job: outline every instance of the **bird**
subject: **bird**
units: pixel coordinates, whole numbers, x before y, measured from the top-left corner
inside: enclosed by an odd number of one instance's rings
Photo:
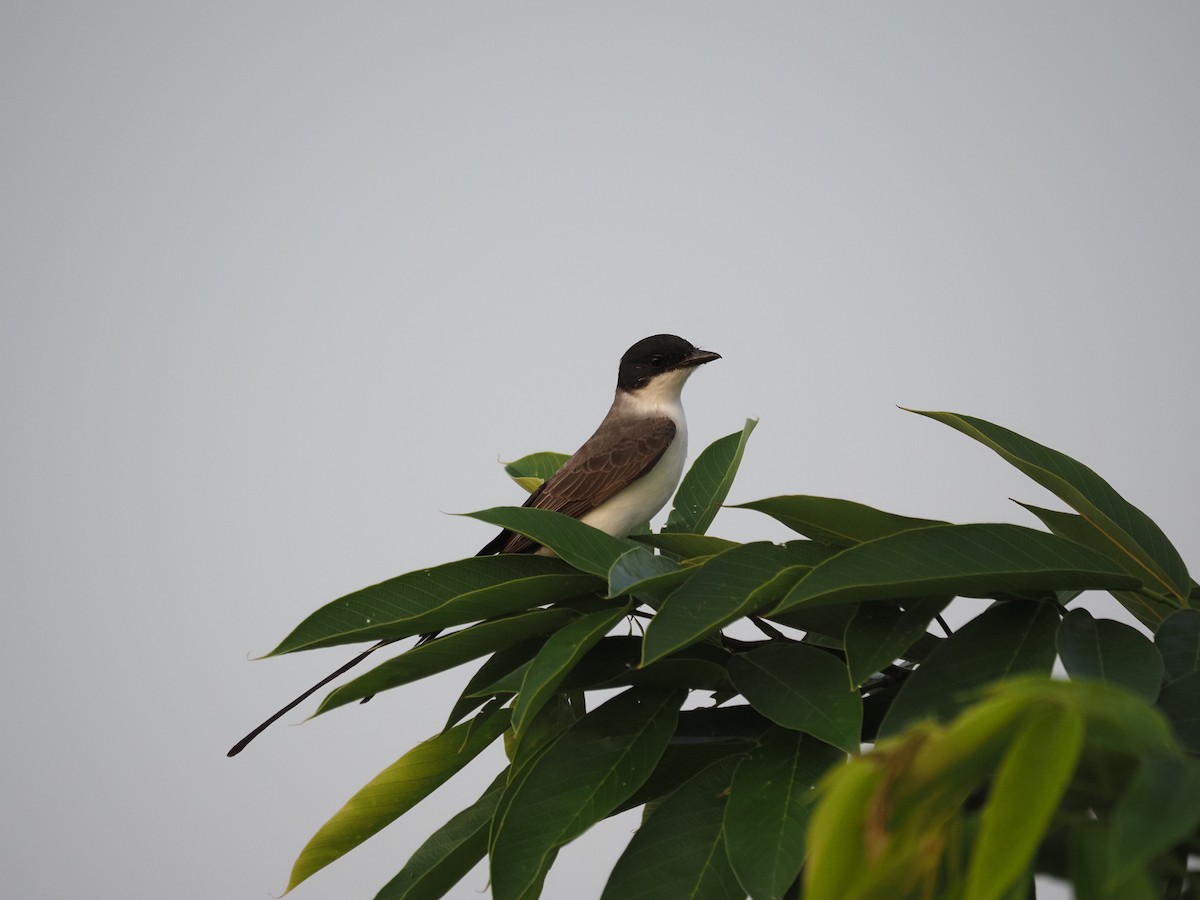
[[[687,451],[687,425],[681,399],[682,388],[697,367],[721,358],[717,352],[700,349],[674,334],[656,334],[636,342],[621,356],[613,402],[597,429],[555,473],[531,493],[523,506],[562,513],[616,537],[624,537],[658,513],[672,496],[681,479]],[[373,645],[292,701],[233,746],[227,756],[237,755],[263,730],[312,694],[393,640],[385,640]],[[505,528],[478,551],[477,556],[530,553],[553,556],[552,551],[525,536]],[[437,632],[420,635],[416,647],[436,638]]]

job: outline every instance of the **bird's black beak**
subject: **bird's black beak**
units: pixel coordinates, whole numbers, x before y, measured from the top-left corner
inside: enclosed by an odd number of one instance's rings
[[[679,364],[680,367],[695,367],[721,358],[721,355],[715,352],[697,349],[692,350]]]

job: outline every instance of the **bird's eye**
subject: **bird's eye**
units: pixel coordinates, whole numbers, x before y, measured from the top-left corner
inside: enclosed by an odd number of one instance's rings
[[[659,355],[656,355],[651,358],[650,363],[654,368],[661,368],[665,365],[665,360],[663,356]]]

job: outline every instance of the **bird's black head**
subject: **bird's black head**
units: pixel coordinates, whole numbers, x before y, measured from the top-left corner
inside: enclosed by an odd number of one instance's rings
[[[619,368],[618,387],[627,390],[635,390],[648,384],[654,377],[663,373],[691,368],[721,358],[716,352],[700,350],[684,339],[671,334],[659,334],[637,341],[622,357]]]

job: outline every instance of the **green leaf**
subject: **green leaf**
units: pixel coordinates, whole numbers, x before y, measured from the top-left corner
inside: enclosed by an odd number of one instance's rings
[[[414,747],[353,795],[337,813],[323,825],[302,850],[293,867],[285,894],[315,873],[363,842],[409,810],[467,764],[508,727],[510,721],[506,710],[492,716],[483,727],[472,729],[470,723],[465,723],[442,733]]]
[[[1194,671],[1164,686],[1156,704],[1167,717],[1180,744],[1191,753],[1200,754],[1200,671]]]
[[[485,857],[491,819],[500,797],[508,782],[509,770],[505,769],[474,804],[454,816],[426,840],[414,853],[399,873],[384,886],[374,900],[420,900],[443,896]]]
[[[1126,688],[1152,703],[1159,694],[1163,672],[1162,658],[1152,643],[1136,630],[1122,623],[1107,619],[1097,620],[1085,609],[1079,608],[1070,612],[1061,623],[1057,638],[1058,652],[1069,675],[1074,679],[1084,678],[1111,682]]]
[[[780,603],[777,613],[801,605],[885,599],[901,599],[942,594],[977,596],[1044,590],[1138,587],[1137,580],[1102,555],[1065,539],[1021,526],[1002,524],[938,525],[900,533],[848,548],[812,570]]]
[[[530,454],[508,463],[504,464],[505,471],[512,478],[520,483],[530,480],[534,480],[539,484],[553,476],[570,457],[571,455],[553,452],[544,451]]]
[[[1143,758],[1132,781],[1113,810],[1107,880],[1109,884],[1120,884],[1156,857],[1187,839],[1200,823],[1200,762],[1181,755],[1156,755]]]
[[[522,534],[551,550],[563,560],[582,571],[605,579],[616,560],[639,545],[625,539],[611,536],[578,520],[557,512],[529,507],[498,507],[465,515]]]
[[[914,722],[929,716],[945,721],[969,704],[979,689],[985,685],[1025,674],[1049,675],[1056,656],[1055,638],[1060,619],[1055,606],[1033,601],[1010,601],[994,604],[939,645],[906,681],[890,707],[879,729],[879,737],[895,735]]]
[[[740,883],[753,900],[778,900],[798,877],[805,855],[804,839],[812,806],[816,798],[815,785],[827,770],[845,760],[845,754],[835,748],[794,731],[774,727],[762,737],[762,742],[742,759],[734,775],[724,819],[727,855]]]
[[[800,644],[772,642],[751,651],[735,656],[728,666],[734,683],[756,710],[783,727],[803,732],[849,752],[857,752],[859,748],[863,714],[861,697],[848,687],[849,679],[845,665],[829,653]]]
[[[738,757],[726,757],[710,765],[679,788],[656,809],[636,832],[614,867],[601,896],[602,900],[676,900],[681,897],[696,900],[737,900],[744,897],[731,868],[724,848],[723,821],[726,798]]]
[[[635,541],[650,545],[683,560],[712,556],[738,546],[737,542],[713,536],[683,533],[660,533],[631,535]]]
[[[1094,471],[1062,453],[1028,439],[1003,427],[972,417],[954,413],[910,410],[950,426],[990,447],[1003,458],[1071,506],[1115,544],[1134,559],[1143,573],[1142,579],[1161,593],[1173,595],[1181,605],[1185,605],[1191,581],[1182,559],[1156,523],[1127,501]]]
[[[555,630],[577,617],[571,609],[551,608],[506,617],[478,624],[457,632],[444,635],[435,640],[414,648],[382,664],[333,691],[325,698],[314,715],[319,715],[330,710],[449,669],[535,636]]]
[[[852,687],[861,685],[873,674],[900,657],[926,632],[930,622],[948,605],[950,598],[918,598],[906,602],[903,608],[896,603],[878,602],[860,604],[846,628],[843,640]]]
[[[1134,872],[1130,878],[1109,888],[1105,881],[1109,863],[1109,828],[1096,821],[1085,821],[1076,824],[1071,828],[1068,836],[1069,866],[1068,872],[1076,900],[1162,900],[1162,889],[1155,889],[1144,871]]]
[[[273,656],[291,652],[370,640],[394,640],[429,631],[435,631],[567,599],[600,587],[596,580],[555,559],[530,555],[500,555],[471,558],[408,573],[347,595],[324,606],[306,618],[268,655]]]
[[[564,627],[551,636],[534,658],[526,671],[518,694],[513,706],[512,725],[519,737],[533,716],[555,692],[561,682],[585,653],[599,642],[627,613],[627,606],[621,605],[612,609],[591,613]]]
[[[445,728],[450,728],[473,710],[481,706],[495,695],[483,693],[485,688],[527,665],[545,641],[538,639],[531,639],[520,644],[500,650],[487,659],[469,680],[448,716]],[[512,692],[519,690],[519,679]]]
[[[498,900],[536,896],[553,852],[611,813],[645,781],[655,767],[673,733],[685,692],[633,688],[611,699],[573,725],[540,756],[523,769],[524,776],[510,783],[495,813],[490,847],[493,896]]]
[[[715,632],[745,615],[773,605],[795,581],[808,571],[808,565],[796,565],[797,557],[785,547],[766,542],[757,542],[739,546],[715,557],[663,601],[647,629],[643,645],[643,665],[666,656]]]
[[[940,521],[909,517],[887,512],[847,500],[805,495],[784,495],[737,505],[733,508],[745,508],[765,513],[798,533],[815,540],[839,546],[850,546],[912,529],[944,524]]]
[[[613,598],[626,595],[645,593],[655,596],[664,595],[691,576],[695,569],[681,567],[666,556],[656,555],[644,548],[638,547],[622,555],[613,565],[607,574],[608,582],[608,597]]]
[[[981,818],[968,872],[965,900],[998,900],[1026,871],[1072,777],[1083,745],[1084,718],[1073,705],[1056,704],[1037,709],[1031,713],[1005,753],[992,784]]]
[[[1019,505],[1039,518],[1052,533],[1088,547],[1111,559],[1132,575],[1140,579],[1142,571],[1133,558],[1112,542],[1097,528],[1080,515],[1047,509],[1017,501]],[[1173,612],[1175,607],[1158,596],[1144,590],[1133,591],[1111,590],[1111,595],[1144,624],[1152,628]]]
[[[747,419],[743,430],[717,440],[702,451],[683,479],[676,493],[668,520],[662,531],[692,534],[704,534],[726,498],[741,461],[747,441],[757,423],[757,419]]]
[[[1187,609],[1177,611],[1162,622],[1155,634],[1154,642],[1163,659],[1165,675],[1168,682],[1172,682],[1200,669],[1200,609]]]

